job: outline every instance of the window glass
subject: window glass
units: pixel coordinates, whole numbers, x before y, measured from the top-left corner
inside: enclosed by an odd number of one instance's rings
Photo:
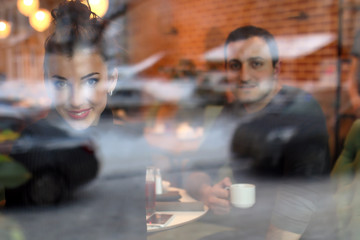
[[[351,239],[358,235],[358,186],[360,93],[359,89],[360,25],[360,0],[269,0],[199,1],[183,0],[0,0],[0,206],[0,239],[171,239],[279,239]],[[153,215],[151,219],[164,220],[159,224],[149,224],[150,215],[155,212],[174,216]]]

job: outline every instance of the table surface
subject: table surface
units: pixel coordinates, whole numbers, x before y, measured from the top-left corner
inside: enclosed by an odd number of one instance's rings
[[[147,229],[148,233],[162,231],[170,229],[181,226],[188,223],[192,222],[198,219],[207,213],[208,209],[208,207],[204,205],[204,210],[202,211],[163,211],[158,211],[155,213],[161,213],[172,214],[175,216],[174,217],[169,224],[168,224],[164,227],[149,227],[148,225]],[[172,187],[168,189],[170,190],[168,191],[178,191],[181,196],[180,201],[181,202],[196,202],[196,200],[192,198],[188,195],[184,189],[181,189]]]

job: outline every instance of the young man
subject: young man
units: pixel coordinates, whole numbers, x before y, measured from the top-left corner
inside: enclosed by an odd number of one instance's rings
[[[227,215],[219,220],[223,224],[234,227],[237,231],[213,237],[220,239],[303,239],[322,236],[327,239],[331,238],[321,230],[324,223],[317,215],[320,199],[323,206],[327,206],[330,197],[324,187],[323,176],[329,172],[328,136],[326,127],[325,118],[319,105],[310,95],[298,89],[280,85],[278,79],[279,67],[278,50],[273,36],[266,30],[252,26],[245,26],[232,31],[225,42],[225,63],[231,94],[230,103],[224,106],[204,144],[205,155],[215,161],[205,161],[196,164],[196,169],[201,171],[192,172],[184,182],[189,193],[206,203],[216,215]],[[251,209],[238,209],[231,207],[229,200],[229,192],[227,188],[233,183],[251,183],[256,185],[256,203]],[[222,165],[230,165],[234,181],[227,177],[212,186],[213,175],[207,169],[217,169]],[[223,161],[227,156],[228,148],[230,155],[230,161]]]

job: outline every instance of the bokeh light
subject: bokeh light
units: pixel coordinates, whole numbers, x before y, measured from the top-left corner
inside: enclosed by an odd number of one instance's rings
[[[107,0],[89,0],[89,3],[92,11],[98,15],[99,17],[103,17],[106,13],[108,9],[109,3],[109,1]]]
[[[31,15],[38,10],[39,6],[39,0],[18,0],[17,3],[17,5],[19,12],[26,16],[30,16]]]
[[[0,20],[0,39],[2,39],[6,38],[10,35],[11,31],[11,24],[9,22],[2,20]]]
[[[51,15],[49,11],[45,9],[39,9],[37,12],[31,15],[29,20],[30,22],[30,24],[36,31],[41,32],[45,31],[50,25],[51,23]]]

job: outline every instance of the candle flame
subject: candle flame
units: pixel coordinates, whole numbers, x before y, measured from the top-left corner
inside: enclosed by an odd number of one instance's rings
[[[188,122],[184,122],[179,124],[176,130],[176,136],[180,139],[185,139],[183,140],[190,139],[194,139],[199,138],[203,136],[203,128],[201,127],[197,127],[195,128],[191,127],[189,123]]]

